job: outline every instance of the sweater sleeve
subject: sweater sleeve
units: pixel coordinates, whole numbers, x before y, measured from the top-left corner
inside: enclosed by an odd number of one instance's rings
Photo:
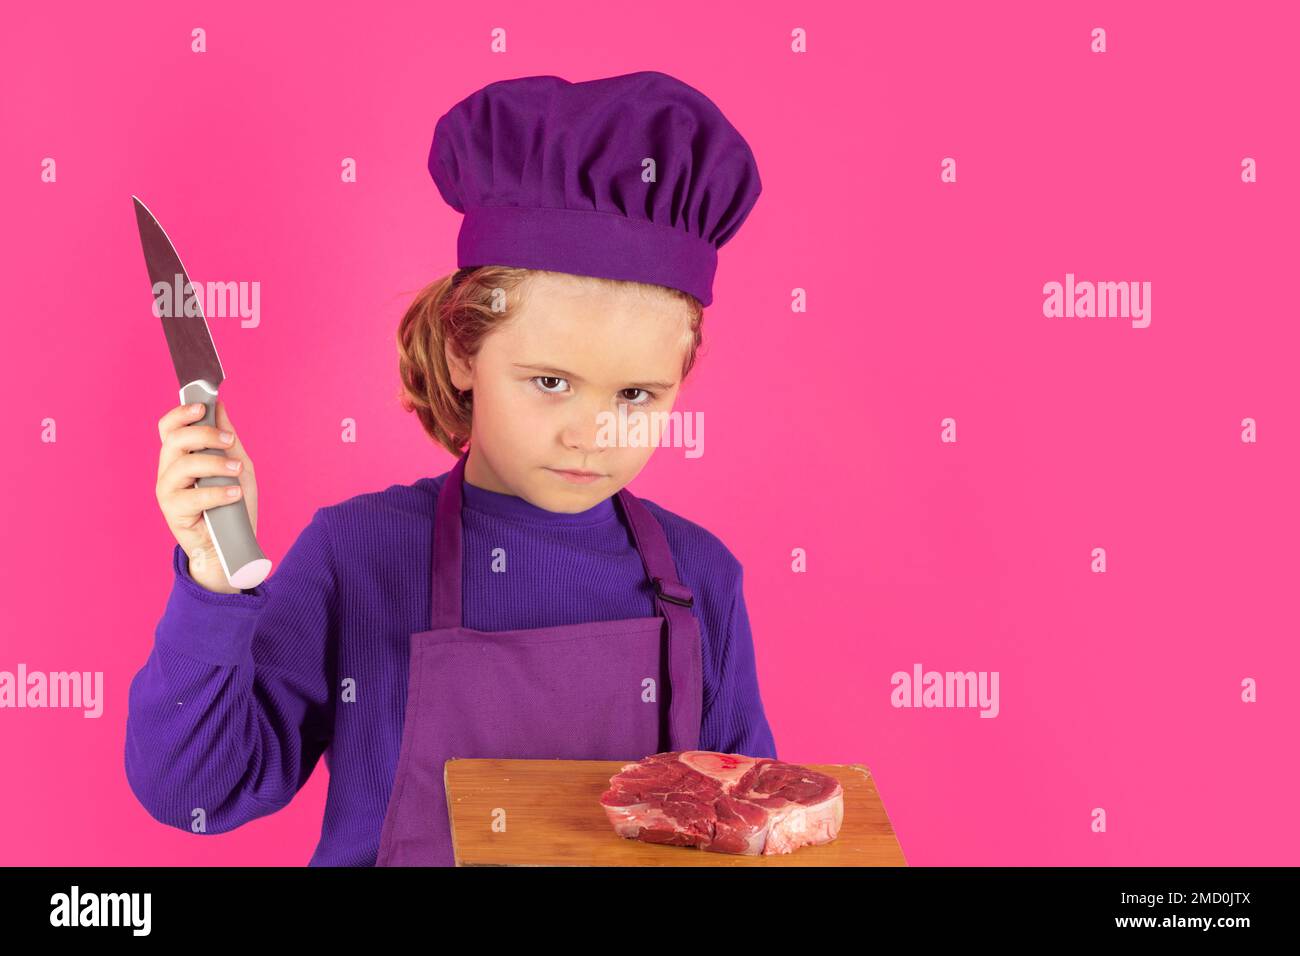
[[[701,737],[716,740],[712,748],[719,752],[740,754],[753,757],[777,758],[775,742],[764,711],[758,684],[755,653],[747,610],[743,593],[743,568],[737,574],[725,639],[721,649],[717,690],[704,717],[705,732]]]
[[[231,594],[212,593],[190,578],[187,555],[179,545],[174,548],[172,592],[156,630],[152,652],[129,686],[125,749],[125,775],[140,804],[159,822],[194,832],[223,832],[284,807],[305,783],[332,738],[336,660],[335,615],[336,579],[325,512],[319,509],[285,555],[277,571],[258,587]]]

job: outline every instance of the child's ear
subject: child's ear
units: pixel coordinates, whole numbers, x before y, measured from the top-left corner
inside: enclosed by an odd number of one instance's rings
[[[467,359],[461,356],[454,348],[451,342],[447,342],[444,347],[444,353],[448,369],[455,387],[463,392],[469,390],[472,384],[473,366],[472,359]]]

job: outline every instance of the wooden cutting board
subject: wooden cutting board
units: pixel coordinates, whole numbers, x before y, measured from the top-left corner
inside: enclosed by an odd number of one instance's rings
[[[860,765],[804,765],[838,779],[844,789],[844,819],[837,839],[824,845],[804,847],[792,853],[758,857],[703,851],[694,847],[659,846],[617,836],[598,800],[615,774],[629,761],[454,759],[445,763],[445,780],[456,865],[605,866],[907,866],[906,861],[868,769]]]

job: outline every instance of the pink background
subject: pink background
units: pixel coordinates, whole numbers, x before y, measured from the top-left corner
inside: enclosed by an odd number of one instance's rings
[[[1293,5],[975,4],[579,4],[403,5],[279,12],[262,3],[154,4],[123,15],[105,4],[15,5],[0,32],[5,364],[4,561],[0,669],[104,671],[105,715],[89,721],[77,710],[0,710],[0,864],[305,864],[318,838],[328,775],[323,764],[288,808],[229,833],[201,838],[157,824],[132,797],[122,767],[128,683],[147,655],[172,582],[170,537],[155,501],[159,417],[177,402],[175,379],[150,297],[129,196],[137,192],[167,227],[194,279],[260,281],[261,326],[209,320],[229,379],[221,391],[258,470],[261,543],[277,562],[316,508],[452,466],[398,405],[394,333],[403,304],[418,287],[453,268],[459,215],[443,204],[424,166],[435,120],[458,99],[496,79],[553,72],[573,81],[649,69],[664,70],[709,94],[754,147],[765,188],[753,215],[721,257],[702,358],[677,407],[706,417],[704,457],[663,447],[630,488],[712,530],[743,561],[763,697],[782,759],[870,766],[910,864],[1292,864],[1300,861],[1295,805],[1297,443],[1295,278],[1297,26]],[[890,707],[890,674],[918,662],[927,669],[999,671],[1001,713]],[[1042,285],[1070,272],[1080,280],[1152,282],[1152,321],[1044,318]],[[1092,27],[1107,28],[1109,53],[1089,52]],[[507,29],[508,53],[490,53],[491,28]],[[340,182],[340,160],[357,159],[358,183]],[[808,30],[808,53],[790,52],[792,28]],[[958,183],[939,181],[942,158],[957,159]],[[206,28],[208,52],[190,53],[192,27]],[[357,444],[339,441],[341,419],[358,421]],[[940,443],[943,418],[956,418],[959,442]],[[1258,421],[1258,444],[1239,440],[1244,417]],[[1240,701],[1242,678],[1258,681],[1258,703]],[[1107,549],[1108,572],[1090,571],[1092,548]],[[807,574],[791,573],[794,547],[808,550]],[[808,313],[790,311],[793,288],[807,289]],[[1091,832],[1091,808],[1107,810],[1107,833]],[[1258,183],[1240,181],[1245,156],[1258,161]],[[57,183],[40,181],[42,158],[57,160]],[[58,442],[39,440],[44,418],[57,420]]]

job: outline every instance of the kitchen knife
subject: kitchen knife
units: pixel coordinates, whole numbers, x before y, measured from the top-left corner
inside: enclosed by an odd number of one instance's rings
[[[190,425],[214,425],[219,386],[225,377],[203,313],[201,297],[196,295],[176,250],[160,224],[139,198],[132,196],[147,269],[155,297],[154,314],[159,315],[180,386],[181,404],[204,403],[206,410],[204,417]],[[269,574],[272,564],[258,546],[243,497],[203,512],[204,520],[226,577],[232,587],[247,589],[258,586]],[[240,479],[230,476],[201,476],[196,481],[198,487],[234,485]],[[174,291],[169,309],[160,309],[158,283]],[[225,452],[218,448],[201,448],[196,452],[225,457]],[[191,296],[197,315],[185,315]]]

